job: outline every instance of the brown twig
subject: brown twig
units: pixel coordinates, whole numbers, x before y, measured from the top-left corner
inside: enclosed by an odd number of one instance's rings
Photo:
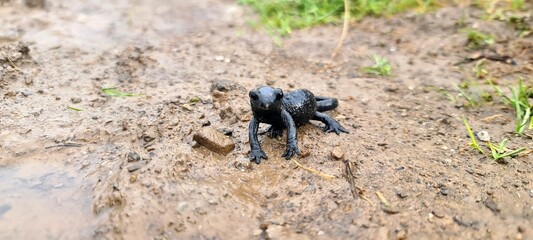
[[[350,185],[351,191],[354,198],[355,200],[358,197],[366,201],[374,207],[376,206],[367,198],[363,195],[364,189],[361,187],[356,186],[355,181],[355,177],[353,174],[353,172],[351,164],[352,164],[350,161],[346,160],[345,163],[345,174],[348,181]]]
[[[375,193],[380,200],[383,205],[387,207],[391,206],[390,205],[390,204],[383,195],[380,191],[378,191]]]
[[[320,172],[320,171],[310,168],[304,166],[295,160],[293,159],[291,159],[297,166],[312,173],[313,173],[325,178],[330,179],[336,178],[335,176],[323,173]]]
[[[344,6],[345,10],[344,15],[343,29],[338,43],[334,51],[331,56],[331,60],[332,60],[337,56],[339,52],[342,47],[344,41],[348,32],[349,27],[350,11],[350,0],[344,0]]]
[[[8,55],[4,50],[3,52],[7,60],[9,65],[14,69],[18,71],[19,71],[19,70],[12,60],[11,60]]]

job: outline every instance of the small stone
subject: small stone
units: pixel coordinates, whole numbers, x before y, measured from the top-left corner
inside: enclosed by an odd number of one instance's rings
[[[251,169],[251,164],[250,160],[244,157],[239,157],[234,163],[235,168],[236,168],[242,171],[247,171],[245,170]]]
[[[492,198],[493,197],[489,197],[484,201],[484,205],[488,208],[494,213],[499,213],[500,210],[499,209],[497,205]]]
[[[202,127],[210,126],[211,124],[212,123],[208,120],[205,120],[201,122]]]
[[[191,144],[192,148],[197,148],[201,146],[198,142],[193,140]]]
[[[486,142],[490,141],[490,136],[488,132],[486,131],[480,131],[476,133],[476,137],[481,141]]]
[[[263,224],[260,224],[260,228],[262,231],[266,231],[268,229],[269,225],[265,223],[261,223]]]
[[[382,206],[382,210],[386,213],[391,214],[396,214],[400,212],[400,210],[398,208],[390,206],[386,205],[388,206],[383,205],[385,206]]]
[[[141,182],[142,185],[148,188],[148,187],[152,186],[152,182],[148,180],[145,180]]]
[[[339,160],[343,158],[345,153],[345,149],[339,146],[336,147],[332,149],[334,150],[331,151],[331,155],[334,159]]]
[[[218,203],[218,201],[216,199],[212,198],[208,199],[207,202],[211,205],[217,205]]]
[[[132,174],[131,176],[130,174],[130,180],[129,178],[130,183],[135,183],[137,180],[137,175],[136,174]]]
[[[224,135],[228,136],[232,136],[232,135],[234,131],[234,129],[232,128],[221,128],[223,129],[219,129]]]
[[[317,234],[319,236],[323,235],[326,233],[323,231],[318,231]]]
[[[449,192],[447,188],[444,187],[440,189],[440,193],[444,196],[447,196]]]
[[[128,152],[127,159],[128,157],[128,162],[136,162],[141,160],[141,157],[135,152],[130,152],[129,154]]]
[[[404,198],[408,197],[408,196],[404,191],[400,190],[397,192],[397,196],[403,199]]]
[[[186,230],[187,229],[185,225],[182,223],[177,224],[174,228],[174,230],[177,232],[182,232]]]
[[[54,188],[61,188],[65,185],[63,183],[59,183],[55,185],[54,184]]]
[[[219,61],[223,61],[225,59],[224,56],[216,56],[215,55],[214,60]]]
[[[439,218],[443,218],[444,216],[440,210],[435,210],[435,209],[431,212],[435,217]]]
[[[188,206],[189,205],[188,202],[182,201],[183,202],[178,202],[178,203],[175,209],[176,209],[176,212],[180,214],[183,213],[183,212]]]
[[[75,104],[82,102],[82,99],[79,97],[73,97],[72,99],[71,97],[71,102]]]
[[[396,236],[396,239],[399,240],[407,239],[407,231],[403,230],[402,230],[398,232]]]
[[[211,127],[205,127],[196,132],[193,136],[193,140],[212,151],[224,155],[226,155],[234,149],[235,145],[231,139],[215,129]]]
[[[127,169],[130,173],[138,170],[142,168],[145,164],[145,162],[143,161],[139,161],[141,162],[137,162],[132,164],[127,167]]]

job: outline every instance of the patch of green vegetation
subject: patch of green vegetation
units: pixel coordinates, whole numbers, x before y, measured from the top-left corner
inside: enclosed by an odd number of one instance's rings
[[[382,76],[390,76],[392,71],[392,67],[388,60],[385,58],[377,55],[373,55],[371,59],[375,62],[373,66],[363,67],[361,70],[367,73]]]
[[[201,100],[198,96],[197,96],[192,97],[189,101],[190,103],[195,104],[202,101]]]
[[[284,36],[291,33],[293,29],[297,29],[309,27],[318,24],[341,22],[344,9],[344,0],[237,0],[241,4],[248,5],[259,14],[260,20],[269,33],[281,36]],[[439,1],[432,0],[352,0],[350,6],[351,15],[356,18],[360,18],[371,15],[378,16],[389,15],[406,11],[410,9],[415,9],[424,12],[439,6]]]
[[[532,107],[529,102],[528,98],[532,95],[532,91],[530,87],[525,86],[522,79],[520,79],[517,86],[511,88],[510,86],[511,96],[505,95],[500,88],[492,83],[492,81],[488,80],[489,84],[493,87],[497,94],[503,98],[505,103],[509,104],[515,111],[516,115],[516,122],[515,133],[522,134],[528,127],[529,129],[533,128],[533,124]]]
[[[478,144],[473,132],[468,122],[465,117],[462,117],[463,122],[465,126],[470,137],[471,141],[469,145],[476,150],[483,154],[484,153],[483,151]]]
[[[504,139],[500,144],[496,145],[495,145],[488,141],[488,145],[491,151],[491,155],[494,160],[497,161],[501,161],[503,158],[508,157],[516,156],[519,153],[526,150],[526,148],[525,147],[521,147],[514,150],[511,150],[505,147],[508,141],[508,139]]]
[[[474,73],[475,77],[479,79],[482,78],[486,77],[488,75],[488,71],[486,67],[485,66],[485,60],[483,59],[481,60],[476,62],[476,63],[473,69],[472,70]]]
[[[525,146],[513,150],[506,147],[508,140],[509,139],[505,139],[497,145],[494,144],[489,141],[486,144],[489,149],[490,149],[491,153],[490,157],[492,157],[495,161],[500,162],[507,157],[513,157],[526,150]],[[469,144],[473,149],[478,151],[479,153],[484,154],[484,152],[481,147],[478,143],[474,134],[468,122],[463,115],[462,119],[467,131],[470,138],[470,142]]]
[[[495,36],[473,29],[464,29],[463,31],[468,34],[467,35],[467,43],[466,45],[469,50],[475,50],[483,48],[490,45],[494,44],[496,40]]]
[[[477,106],[479,102],[476,100],[470,95],[466,93],[462,90],[465,89],[465,91],[468,87],[469,86],[461,85],[463,86],[458,86],[454,84],[452,84],[457,91],[459,91],[459,93],[455,99],[456,100],[460,97],[462,97],[466,99],[467,100],[467,104],[464,105],[471,107]]]
[[[505,21],[508,23],[513,26],[518,33],[519,37],[526,37],[532,34],[533,30],[531,25],[529,24],[527,19],[531,17],[530,15],[526,16],[511,15],[507,17],[506,16]]]
[[[105,94],[109,96],[116,97],[126,97],[138,96],[142,95],[138,93],[133,93],[123,92],[119,91],[116,87],[112,87],[108,88],[102,88],[101,91]]]

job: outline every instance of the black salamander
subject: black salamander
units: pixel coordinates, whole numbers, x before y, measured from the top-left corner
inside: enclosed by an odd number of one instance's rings
[[[312,120],[322,121],[325,125],[324,132],[334,132],[338,134],[341,132],[348,133],[338,122],[328,115],[322,112],[334,109],[338,106],[338,102],[336,98],[319,97],[315,97],[313,93],[305,89],[300,89],[283,94],[282,89],[265,86],[250,91],[249,94],[253,115],[249,125],[249,139],[251,150],[250,159],[258,164],[260,163],[261,159],[269,159],[263,150],[262,150],[257,137],[259,127],[259,123],[265,123],[271,125],[266,133],[272,138],[281,137],[283,133],[283,129],[287,129],[287,147],[285,153],[281,156],[289,160],[295,154],[300,155],[297,142],[297,133],[296,128]]]

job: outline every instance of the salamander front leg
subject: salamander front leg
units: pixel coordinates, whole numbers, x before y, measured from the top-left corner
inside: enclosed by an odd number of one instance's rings
[[[257,135],[259,127],[259,123],[253,116],[252,118],[249,125],[249,141],[251,150],[250,155],[250,160],[254,161],[258,164],[260,163],[262,158],[264,159],[268,159],[267,155],[265,153],[261,148],[258,139]]]

